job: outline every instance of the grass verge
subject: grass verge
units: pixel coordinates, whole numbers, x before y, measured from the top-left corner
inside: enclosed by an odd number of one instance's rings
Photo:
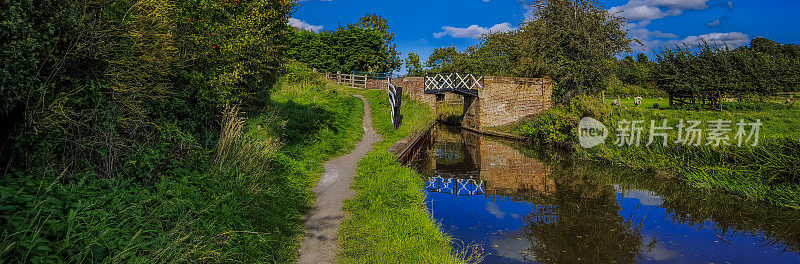
[[[366,157],[359,162],[358,169],[353,188],[356,192],[356,197],[346,202],[345,209],[350,215],[338,232],[341,243],[341,251],[338,257],[340,263],[461,263],[461,258],[450,248],[450,238],[440,231],[439,227],[426,212],[425,202],[424,181],[416,172],[409,168],[401,166],[387,150],[392,144],[423,128],[433,120],[434,116],[431,108],[405,99],[401,111],[404,116],[403,123],[397,131],[393,129],[390,120],[388,98],[383,91],[366,91],[365,95],[372,108],[373,126],[383,138]]]

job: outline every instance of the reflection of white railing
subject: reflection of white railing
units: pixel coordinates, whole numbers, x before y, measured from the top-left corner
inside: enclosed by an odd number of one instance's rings
[[[426,186],[427,191],[451,194],[458,196],[481,195],[485,194],[484,187],[485,185],[484,181],[477,181],[474,179],[443,178],[438,176],[428,178]]]
[[[481,83],[484,76],[476,76],[472,74],[465,74],[451,73],[449,74],[438,74],[431,77],[425,77],[425,90],[441,90],[446,89],[457,90],[455,89],[464,90],[474,90],[483,88]]]

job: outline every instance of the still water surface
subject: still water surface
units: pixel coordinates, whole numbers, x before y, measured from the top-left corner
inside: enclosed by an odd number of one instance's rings
[[[541,149],[537,150],[500,139],[483,136],[446,126],[435,126],[432,135],[412,164],[427,179],[428,209],[444,230],[462,245],[482,244],[486,258],[483,263],[800,263],[800,211],[751,202],[728,195],[689,188],[680,182],[618,167],[570,159],[568,155]]]

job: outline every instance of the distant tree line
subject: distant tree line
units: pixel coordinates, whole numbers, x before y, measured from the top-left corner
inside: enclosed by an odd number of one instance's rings
[[[658,88],[666,91],[671,94],[704,91],[717,91],[730,94],[749,94],[770,95],[783,92],[800,92],[800,46],[791,44],[782,44],[763,38],[757,38],[751,41],[750,45],[732,49],[728,47],[718,47],[703,43],[697,51],[693,51],[686,47],[679,46],[662,50],[657,55],[657,63],[653,70],[652,80]]]
[[[296,30],[289,38],[289,48],[287,54],[288,58],[307,63],[309,67],[331,72],[348,72],[357,71],[379,73],[384,73],[399,70],[402,63],[393,41],[395,37],[390,31],[386,20],[375,14],[369,14],[361,18],[358,23],[340,27],[335,30],[316,33],[304,30]]]

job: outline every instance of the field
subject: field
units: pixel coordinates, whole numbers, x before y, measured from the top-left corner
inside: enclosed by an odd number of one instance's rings
[[[708,190],[727,192],[755,200],[761,200],[788,207],[800,208],[800,137],[796,129],[796,124],[800,123],[800,108],[790,105],[771,103],[727,103],[724,111],[673,109],[663,110],[647,109],[640,107],[624,107],[627,102],[623,100],[623,107],[611,107],[609,102],[600,105],[597,99],[584,97],[577,100],[570,106],[557,108],[537,117],[522,122],[506,130],[529,137],[536,144],[557,145],[575,149],[574,156],[617,164],[653,172],[664,177],[679,177],[692,186]],[[698,147],[674,143],[678,136],[675,129],[669,131],[668,147],[657,144],[648,145],[651,119],[660,123],[665,118],[670,126],[675,127],[680,120],[697,120],[702,122],[702,143]],[[583,116],[592,116],[603,122],[609,129],[610,135],[605,144],[587,150],[577,144],[577,123]],[[615,146],[617,129],[622,120],[632,121],[643,120],[640,146]],[[715,120],[731,120],[731,129],[728,134],[730,146],[723,144],[719,146],[707,145],[709,123]],[[751,123],[760,120],[763,124],[760,128],[758,145],[743,144],[739,147],[735,135],[738,130],[737,123],[741,120]]]

